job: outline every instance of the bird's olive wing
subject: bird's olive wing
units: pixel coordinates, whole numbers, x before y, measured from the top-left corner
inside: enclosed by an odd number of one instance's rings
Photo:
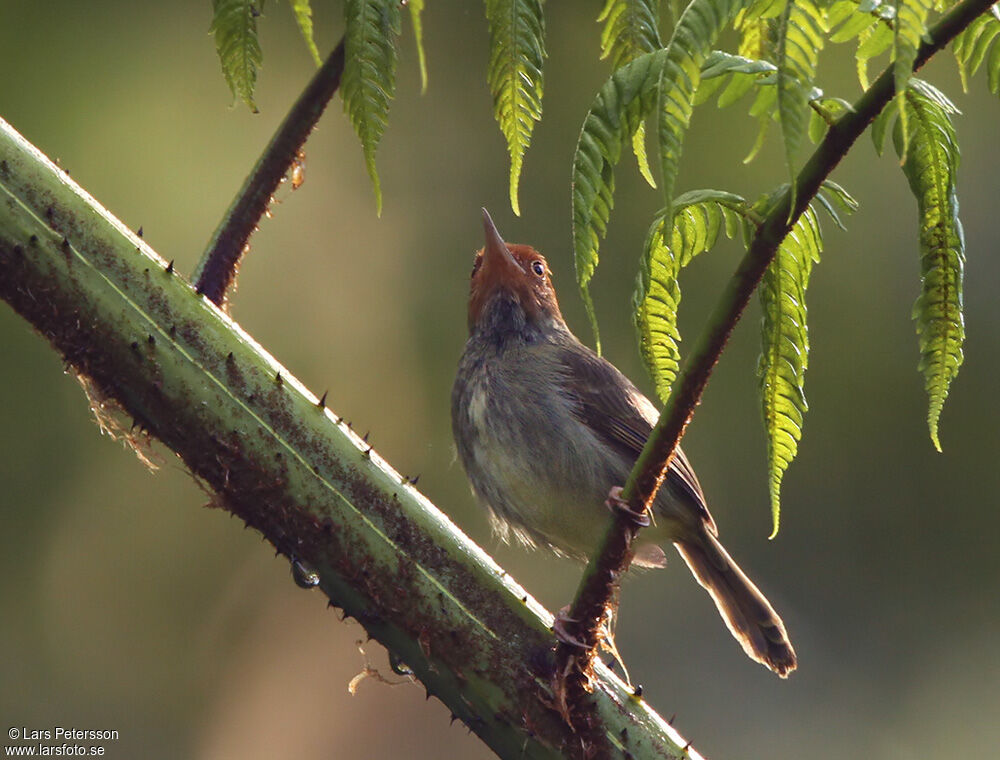
[[[564,387],[569,395],[575,400],[577,417],[604,441],[630,461],[637,459],[658,417],[655,407],[616,367],[584,347],[573,347],[565,348],[560,357],[565,370]],[[718,531],[708,510],[702,489],[693,469],[683,451],[678,447],[671,464],[667,485],[697,508],[713,534]]]

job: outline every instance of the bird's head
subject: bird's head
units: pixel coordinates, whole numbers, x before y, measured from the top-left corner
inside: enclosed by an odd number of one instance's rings
[[[530,246],[504,243],[488,212],[483,208],[483,223],[485,235],[485,247],[476,253],[471,278],[468,317],[470,333],[478,327],[498,327],[494,322],[505,321],[523,322],[525,326],[539,327],[553,323],[562,324],[562,318],[547,262],[543,256]]]

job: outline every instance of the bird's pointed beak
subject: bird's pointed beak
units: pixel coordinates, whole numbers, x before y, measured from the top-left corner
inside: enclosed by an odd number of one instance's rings
[[[495,225],[487,210],[482,208],[485,243],[482,266],[484,278],[488,281],[501,282],[513,276],[523,276],[523,272],[497,230]]]

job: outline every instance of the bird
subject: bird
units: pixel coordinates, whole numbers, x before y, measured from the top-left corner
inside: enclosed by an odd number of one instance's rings
[[[604,504],[611,487],[623,485],[658,417],[655,405],[619,370],[580,341],[563,320],[547,260],[530,245],[506,244],[483,208],[484,246],[474,256],[468,303],[468,334],[451,393],[452,437],[476,499],[486,507],[497,534],[584,561],[596,552],[612,515]],[[798,662],[781,617],[721,544],[700,483],[686,455],[678,448],[653,504],[653,524],[640,532],[634,545],[633,565],[650,568],[666,567],[665,547],[673,544],[699,584],[709,592],[724,622],[748,656],[784,678],[796,668]]]

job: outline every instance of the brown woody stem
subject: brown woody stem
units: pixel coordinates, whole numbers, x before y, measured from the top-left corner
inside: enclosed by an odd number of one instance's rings
[[[253,168],[215,232],[193,276],[197,291],[218,305],[222,305],[235,279],[241,259],[252,235],[271,202],[273,194],[298,157],[303,145],[339,86],[344,66],[344,44],[341,40],[312,78],[283,121]]]

